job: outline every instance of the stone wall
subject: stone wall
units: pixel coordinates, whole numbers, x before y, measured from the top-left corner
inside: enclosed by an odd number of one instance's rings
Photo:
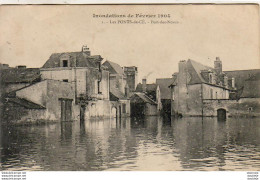
[[[203,112],[204,116],[217,116],[217,110],[220,109],[225,109],[227,112],[227,116],[240,116],[249,117],[260,116],[260,98],[242,98],[239,100],[204,100],[203,103]]]
[[[213,86],[206,84],[195,84],[193,85],[182,85],[182,87],[176,86],[172,89],[174,97],[172,101],[172,114],[178,113],[183,115],[184,116],[202,116],[202,98],[205,99],[210,99],[211,97],[211,90],[213,93],[213,101],[217,99],[227,99],[228,96],[229,98],[229,91],[222,88]],[[215,95],[218,94],[217,96]]]

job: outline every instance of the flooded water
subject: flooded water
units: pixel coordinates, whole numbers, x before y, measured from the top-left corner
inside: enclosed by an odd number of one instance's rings
[[[213,118],[200,118],[164,119],[161,117],[151,117],[143,119],[122,119],[121,121],[113,119],[87,121],[83,124],[76,122],[69,122],[46,125],[23,126],[11,127],[2,127],[1,134],[1,170],[40,170],[65,171],[72,170],[85,171],[108,170],[172,170],[176,171],[183,170],[203,170],[216,171],[221,170],[256,171],[260,171],[260,119],[229,119],[225,122],[220,122]]]

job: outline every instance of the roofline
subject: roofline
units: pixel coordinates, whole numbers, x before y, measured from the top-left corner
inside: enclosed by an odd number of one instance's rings
[[[237,70],[223,71],[224,72],[230,72],[243,71],[248,71],[259,70],[260,72],[260,69],[248,69],[244,70]]]
[[[216,87],[228,90],[233,91],[237,91],[235,89],[225,88],[227,87],[219,86],[217,85],[204,82],[199,83],[187,84],[188,85],[195,85],[204,84]],[[178,86],[176,85],[171,84],[171,85],[168,86],[168,88],[170,88],[174,86]]]
[[[61,70],[65,70],[80,69],[91,69],[89,68],[93,69],[97,69],[98,71],[98,68],[90,67],[57,67],[53,68],[40,68],[40,71],[46,71]],[[108,70],[104,70],[102,71],[106,71]]]
[[[47,108],[39,104],[33,102],[27,99],[23,98],[16,97],[14,98],[13,99],[17,99],[15,98],[20,99],[22,99],[31,103],[34,104],[38,105],[40,108],[28,108],[21,104],[13,101],[13,104],[14,103],[18,104],[22,106],[27,109],[45,109]],[[10,98],[10,100],[12,100],[12,98]],[[11,102],[12,102],[12,101],[11,101]]]
[[[138,95],[140,97],[138,94],[142,94],[141,93],[143,94],[156,105],[158,104],[144,93],[140,92],[136,92],[134,95]],[[151,103],[150,102],[150,104],[151,104]]]

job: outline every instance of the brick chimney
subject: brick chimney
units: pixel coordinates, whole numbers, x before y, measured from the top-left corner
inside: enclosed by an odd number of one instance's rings
[[[92,55],[91,54],[91,53],[88,47],[86,46],[88,45],[83,45],[82,50],[82,52],[88,56]]]
[[[146,83],[147,81],[145,77],[143,80],[142,78],[142,88],[143,92],[146,92],[146,86],[147,88]]]
[[[26,69],[26,66],[24,65],[19,65],[18,64],[17,69]]]
[[[233,88],[235,88],[235,78],[232,77],[231,81],[232,87]]]

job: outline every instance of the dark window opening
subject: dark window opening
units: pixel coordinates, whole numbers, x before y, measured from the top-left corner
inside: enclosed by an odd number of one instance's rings
[[[100,86],[101,81],[98,81],[98,94],[102,94]]]
[[[63,60],[63,67],[68,67],[68,60]]]
[[[68,82],[68,79],[63,79],[63,82]]]
[[[209,78],[209,83],[212,83],[212,75],[210,73]]]
[[[122,104],[122,112],[125,113],[126,113],[126,104]]]

